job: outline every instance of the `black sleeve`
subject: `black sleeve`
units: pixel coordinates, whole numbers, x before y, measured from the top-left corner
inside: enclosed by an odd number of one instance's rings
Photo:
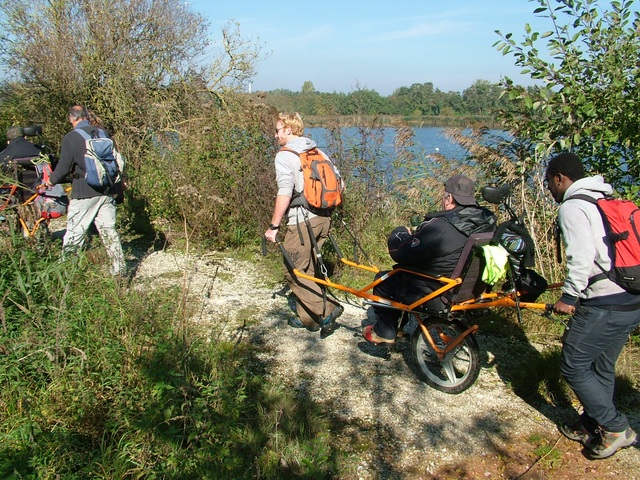
[[[446,220],[441,218],[433,218],[422,223],[418,230],[413,234],[406,232],[398,232],[399,228],[394,230],[388,240],[389,252],[392,259],[400,264],[407,265],[418,265],[424,263],[439,251],[442,244],[445,240],[443,227]]]
[[[50,178],[50,183],[53,185],[64,182],[64,180],[72,171],[74,163],[74,150],[75,152],[73,137],[70,135],[64,135],[61,146],[61,153],[60,158]]]

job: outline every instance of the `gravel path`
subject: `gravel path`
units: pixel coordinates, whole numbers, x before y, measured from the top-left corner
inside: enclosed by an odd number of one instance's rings
[[[528,404],[513,392],[500,376],[492,360],[500,353],[501,343],[479,331],[478,339],[484,360],[479,379],[471,388],[459,395],[444,394],[422,383],[408,365],[410,343],[388,349],[370,345],[359,335],[362,326],[371,322],[371,313],[352,297],[344,300],[345,312],[338,321],[340,328],[323,341],[318,334],[288,327],[286,321],[291,314],[289,299],[278,290],[283,284],[270,287],[259,273],[260,256],[250,263],[215,254],[193,258],[172,252],[156,252],[144,258],[137,271],[133,286],[150,285],[157,288],[182,281],[181,272],[187,272],[192,298],[198,308],[194,321],[217,325],[219,334],[231,338],[241,338],[264,347],[261,356],[271,376],[292,386],[299,394],[326,405],[327,410],[342,427],[341,435],[349,442],[365,439],[372,447],[360,458],[352,478],[455,478],[598,479],[603,478],[640,479],[640,453],[637,447],[628,449],[607,460],[594,462],[583,457],[580,446],[561,437],[554,425],[558,411]],[[561,459],[545,457],[536,449],[542,445],[557,446]],[[636,428],[640,419],[631,417]]]

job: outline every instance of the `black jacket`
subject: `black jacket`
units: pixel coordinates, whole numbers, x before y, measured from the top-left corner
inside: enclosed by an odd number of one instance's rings
[[[90,198],[106,194],[109,192],[102,192],[95,189],[88,185],[84,179],[85,169],[84,157],[86,152],[85,141],[83,137],[75,131],[71,131],[64,136],[62,140],[60,158],[50,180],[52,184],[62,183],[67,176],[73,174],[71,198],[77,199]],[[75,128],[81,128],[91,135],[95,132],[97,133],[100,129],[96,126],[90,125],[88,121],[83,120]]]
[[[476,206],[458,206],[451,210],[429,214],[413,235],[404,227],[399,227],[394,230],[388,239],[388,246],[391,257],[400,265],[418,269],[423,272],[433,276],[441,275],[450,276],[453,272],[468,237],[471,233],[491,232],[495,230],[498,219],[487,209]]]
[[[42,150],[21,136],[12,140],[4,150],[0,152],[0,164],[6,165],[11,160],[22,158],[29,158],[38,157]]]

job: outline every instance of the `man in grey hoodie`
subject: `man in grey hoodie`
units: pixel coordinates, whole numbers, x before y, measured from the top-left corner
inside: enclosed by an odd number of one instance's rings
[[[316,265],[310,233],[311,230],[320,250],[328,235],[330,226],[330,214],[314,213],[297,201],[304,189],[304,180],[299,156],[290,151],[280,150],[275,157],[276,178],[278,189],[270,226],[264,237],[274,243],[283,218],[287,217],[287,228],[283,245],[297,270],[311,276],[316,276]],[[310,331],[321,331],[322,339],[335,331],[335,321],[343,313],[343,307],[325,295],[318,283],[294,276],[287,272],[286,279],[297,300],[296,305],[297,317],[289,319],[289,325],[296,328],[305,328]],[[304,128],[302,119],[298,113],[278,113],[275,126],[275,137],[279,145],[297,152],[303,152],[316,148],[316,142],[303,136]]]
[[[602,218],[596,206],[587,201],[571,197],[578,194],[587,195],[596,199],[612,194],[612,187],[599,175],[585,177],[584,167],[579,157],[571,153],[562,153],[550,160],[546,172],[546,180],[550,193],[560,205],[558,219],[567,258],[567,274],[561,297],[554,305],[554,312],[571,316],[563,336],[560,368],[562,374],[582,404],[583,412],[577,421],[559,426],[560,431],[567,437],[584,445],[586,456],[595,459],[606,458],[635,443],[637,434],[629,425],[628,418],[614,407],[615,364],[629,335],[640,323],[640,296],[627,292],[615,283],[599,274],[610,270],[611,264],[608,248],[604,241],[605,231]]]

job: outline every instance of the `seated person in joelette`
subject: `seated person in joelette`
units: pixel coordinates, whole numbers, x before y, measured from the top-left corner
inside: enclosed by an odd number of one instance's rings
[[[432,276],[451,276],[467,240],[472,233],[492,232],[496,229],[497,219],[489,210],[478,205],[475,198],[475,183],[465,175],[454,175],[445,182],[442,204],[443,211],[428,214],[413,235],[407,227],[396,227],[388,238],[388,246],[390,255],[399,266],[417,270]],[[381,297],[404,303],[412,303],[443,285],[438,282],[404,272],[398,272],[373,288],[373,293]],[[391,308],[374,307],[376,323],[363,328],[363,337],[370,343],[394,343],[399,326],[399,322],[402,312]],[[375,276],[378,278],[388,272],[380,272]]]
[[[6,131],[7,143],[7,147],[0,152],[0,164],[8,165],[11,160],[26,158],[31,158],[38,157],[42,150],[36,146],[25,138],[24,130],[21,127],[13,126]]]
[[[35,167],[31,160],[40,156],[41,149],[26,139],[23,127],[13,126],[6,131],[7,142],[8,146],[0,152],[0,171],[5,170],[3,173],[9,173],[4,169],[8,169],[17,174],[16,181],[25,187],[18,188],[17,195],[20,202],[23,202],[33,194],[31,188],[38,179]],[[19,167],[14,172],[14,169],[16,163]]]

